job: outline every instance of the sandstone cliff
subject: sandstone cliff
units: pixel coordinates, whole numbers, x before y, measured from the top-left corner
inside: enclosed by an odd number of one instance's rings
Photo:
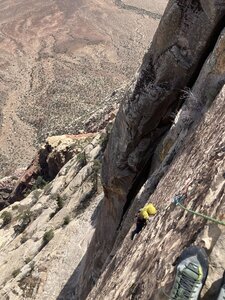
[[[54,180],[38,189],[34,189],[25,199],[14,203],[1,211],[0,247],[1,251],[0,266],[0,299],[56,299],[84,255],[88,243],[93,233],[98,212],[98,206],[102,199],[103,195],[99,179],[99,171],[102,152],[102,142],[103,136],[95,133],[93,137],[83,138],[79,145],[80,153],[75,154],[73,158],[66,163]]]
[[[135,212],[139,207],[149,200],[150,195],[157,193],[156,187],[167,172],[173,172],[173,180],[164,181],[159,190],[162,194],[159,198],[155,196],[153,200],[163,210],[168,200],[176,191],[184,186],[186,179],[190,177],[191,181],[204,180],[203,174],[210,173],[203,169],[210,168],[210,162],[203,156],[204,152],[213,156],[209,141],[219,148],[223,149],[222,135],[224,128],[223,114],[217,119],[218,124],[211,122],[218,116],[210,110],[223,111],[224,96],[222,92],[214,106],[210,106],[220,91],[225,81],[224,48],[224,27],[225,5],[216,1],[180,1],[170,0],[168,5],[155,35],[151,46],[144,58],[136,80],[125,96],[119,109],[104,157],[103,172],[103,183],[105,195],[95,233],[86,255],[83,269],[77,291],[77,297],[84,299],[104,269],[107,275],[102,277],[95,293],[89,299],[95,299],[99,293],[99,289],[106,285],[106,277],[111,283],[98,298],[104,299],[108,293],[112,292],[108,299],[130,299],[131,295],[126,282],[120,287],[126,291],[120,290],[119,283],[123,278],[118,275],[114,260],[107,266],[120,247],[132,223]],[[153,280],[154,288],[147,294],[143,294],[144,289],[139,288],[137,299],[148,299],[157,286],[156,281],[164,280],[163,275],[157,275],[156,262],[165,260],[163,252],[158,255],[149,254],[154,263],[148,266],[144,273],[144,264],[132,278],[127,271],[128,282],[134,285],[134,279],[149,271],[154,275],[149,277],[149,281]],[[156,229],[160,237],[167,236],[170,241],[171,222],[165,223],[169,216],[160,214],[153,226],[154,230],[149,229],[149,240],[152,251],[158,254]],[[180,234],[183,226],[187,229],[186,243],[178,243],[176,237],[174,250],[169,253],[173,256],[185,246],[196,240],[198,232],[204,227],[201,219],[198,226],[191,226],[194,222],[191,216],[185,215],[181,223]],[[138,247],[137,255],[142,257],[147,251],[145,243],[138,246],[127,244],[133,250]],[[189,151],[180,170],[174,166],[174,161],[181,160],[188,145]],[[202,199],[203,203],[197,201],[196,208],[206,205],[205,200],[207,193],[201,195],[200,190],[195,197]],[[126,258],[128,248],[124,248],[118,255],[128,262]],[[131,255],[128,259],[134,265],[138,265],[137,258]],[[111,273],[115,266],[115,273],[116,283],[110,281]],[[218,208],[222,203],[222,188],[220,197],[217,201]],[[199,140],[208,142],[198,146],[194,148]],[[211,205],[208,214],[217,213]],[[209,120],[204,123],[207,110],[209,114]],[[177,115],[174,126],[170,118]],[[141,194],[137,199],[135,197],[142,186]],[[212,189],[211,182],[208,182],[207,189]],[[171,192],[164,193],[171,184]],[[194,158],[191,151],[198,152]],[[218,172],[214,170],[212,176],[216,176]],[[223,167],[221,157],[221,177]],[[203,167],[197,171],[198,164]],[[160,265],[163,272],[167,269]],[[184,162],[189,162],[189,166],[185,166]],[[197,128],[202,128],[196,135]],[[191,200],[190,205],[194,205]],[[168,247],[173,248],[173,244]]]
[[[94,139],[87,142],[62,168],[53,180],[42,190],[33,191],[28,197],[5,208],[3,212],[11,213],[11,220],[4,219],[0,230],[2,255],[0,264],[1,284],[1,299],[46,299],[68,300],[99,299],[103,300],[130,299],[166,300],[172,284],[176,259],[184,248],[192,244],[200,245],[206,249],[210,259],[209,274],[202,295],[202,299],[211,300],[216,298],[225,265],[225,227],[208,221],[203,218],[195,216],[175,206],[172,201],[174,195],[188,184],[188,196],[184,203],[187,207],[225,222],[225,199],[224,195],[225,175],[225,62],[225,5],[223,1],[193,0],[170,0],[153,40],[135,79],[125,93],[120,96],[121,103],[108,142],[103,133],[94,133]],[[148,201],[154,202],[159,212],[133,242],[129,237],[134,227],[136,211]],[[107,112],[103,122],[91,131],[104,128],[107,122],[113,119],[114,113]],[[103,156],[102,187],[99,180],[100,163]],[[95,117],[86,122],[87,128]],[[122,5],[133,5],[131,0]],[[103,155],[104,147],[107,142],[107,147]]]
[[[224,262],[225,232],[225,227],[211,223],[200,217],[195,217],[172,204],[173,196],[189,182],[188,199],[184,202],[187,207],[217,218],[224,220],[225,204],[224,190],[225,184],[224,170],[225,166],[225,140],[224,131],[225,87],[197,126],[193,126],[185,140],[185,145],[181,147],[177,154],[177,158],[170,164],[157,186],[152,177],[146,183],[134,201],[118,233],[116,243],[110,255],[110,262],[88,299],[166,299],[165,294],[169,294],[174,276],[174,269],[173,265],[183,249],[193,243],[205,247],[208,251],[210,262],[210,269],[202,299],[216,299],[225,266]],[[134,241],[130,239],[134,217],[137,208],[148,201],[153,202],[158,209],[158,215],[152,219],[149,225]]]

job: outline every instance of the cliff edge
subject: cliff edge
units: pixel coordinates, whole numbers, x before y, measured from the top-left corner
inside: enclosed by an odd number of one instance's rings
[[[145,55],[136,80],[125,96],[120,106],[104,157],[102,176],[105,195],[93,238],[86,254],[77,291],[77,299],[85,299],[88,293],[104,271],[96,290],[89,297],[89,299],[148,299],[155,294],[155,290],[165,278],[166,267],[161,263],[159,273],[158,263],[166,261],[168,247],[171,256],[168,260],[171,264],[171,257],[178,255],[184,247],[196,241],[199,233],[204,229],[205,221],[176,210],[170,214],[162,212],[166,209],[172,210],[168,203],[176,192],[185,185],[186,180],[191,179],[190,190],[194,188],[195,183],[204,181],[206,175],[211,177],[187,204],[195,208],[205,210],[207,206],[208,191],[213,190],[212,198],[216,198],[215,189],[220,190],[215,206],[209,205],[206,213],[213,214],[218,218],[221,212],[223,189],[211,187],[218,173],[223,179],[223,159],[217,164],[221,171],[211,169],[215,166],[216,152],[220,150],[223,157],[223,142],[224,121],[221,113],[224,108],[224,94],[221,90],[225,82],[224,47],[224,25],[225,5],[216,1],[180,1],[170,0],[166,9],[149,50]],[[149,200],[155,203],[159,209],[158,216],[140,238],[146,241],[132,243],[127,236],[133,223],[134,216],[138,209]],[[129,271],[125,268],[126,275],[122,276],[121,265],[117,268],[117,258],[112,258],[117,254],[124,263],[130,265]],[[135,279],[148,276],[143,289],[136,286]],[[134,284],[138,291],[133,298],[129,288]],[[137,256],[144,261],[153,261],[146,266],[139,263]],[[165,250],[161,251],[160,245],[165,242]],[[183,232],[184,238],[180,240],[178,238]],[[149,283],[148,292],[143,292]],[[164,237],[171,242],[166,244]],[[175,247],[170,238],[174,238]],[[209,156],[214,157],[210,163]],[[128,256],[128,248],[132,254]],[[170,217],[176,222],[170,222]],[[181,224],[177,219],[182,218]]]

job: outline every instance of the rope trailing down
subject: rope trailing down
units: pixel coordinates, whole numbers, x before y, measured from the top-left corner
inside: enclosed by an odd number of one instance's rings
[[[187,198],[186,194],[181,194],[179,195],[175,195],[172,201],[176,206],[180,206],[183,209],[193,214],[203,218],[207,220],[215,223],[221,225],[225,226],[225,222],[220,221],[210,216],[208,216],[204,214],[197,212],[187,208],[180,203],[182,202]]]

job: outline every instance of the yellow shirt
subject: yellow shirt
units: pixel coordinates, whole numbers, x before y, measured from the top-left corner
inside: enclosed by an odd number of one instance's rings
[[[141,209],[139,212],[139,217],[141,217],[143,219],[148,220],[150,216],[149,215],[145,209]]]
[[[157,211],[153,204],[151,203],[147,204],[139,211],[139,217],[143,218],[143,219],[147,220],[149,219],[151,215],[155,215]]]
[[[145,204],[144,208],[148,213],[150,215],[154,215],[158,212],[157,211],[155,207],[152,203],[150,203],[146,205]]]

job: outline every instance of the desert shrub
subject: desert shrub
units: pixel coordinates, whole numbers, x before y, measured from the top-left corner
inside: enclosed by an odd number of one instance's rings
[[[23,197],[26,198],[31,192],[35,191],[36,192],[33,195],[36,200],[38,200],[39,197],[41,193],[41,191],[36,191],[38,189],[42,189],[48,184],[48,180],[47,182],[43,177],[39,175],[35,181],[34,183],[27,187],[25,189],[23,192]]]
[[[93,162],[93,167],[92,168],[95,173],[99,173],[101,169],[101,164],[100,160],[96,159],[94,159]]]
[[[25,260],[26,265],[27,264],[30,263],[32,259],[29,257],[28,256]]]
[[[25,198],[30,194],[32,190],[29,188],[28,189],[27,188],[25,192],[23,192],[23,197]],[[36,188],[32,189],[35,190],[35,189]]]
[[[20,224],[19,224],[15,226],[14,225],[14,230],[16,234],[19,234],[23,232],[30,223],[32,219],[32,213],[29,209],[25,211],[19,215]]]
[[[38,176],[32,189],[33,189],[33,190],[38,188],[42,188],[47,185],[48,182],[41,176]]]
[[[79,162],[83,165],[86,165],[87,164],[87,160],[85,152],[81,152],[77,154],[77,158],[78,162]]]
[[[20,241],[22,245],[23,244],[28,240],[28,236],[25,234],[24,234],[21,239]]]
[[[56,215],[56,211],[52,212],[49,216],[49,219],[51,219]]]
[[[101,168],[102,165],[100,160],[98,159],[94,159],[93,162],[93,166],[92,168],[93,172],[92,176],[92,180],[94,184],[96,189],[98,188],[98,178],[100,174]]]
[[[57,196],[57,200],[56,198],[57,205],[57,209],[58,211],[62,209],[64,205],[65,199],[61,197],[58,195]]]
[[[27,224],[31,221],[32,216],[32,212],[28,209],[22,213],[19,217],[19,219],[20,219],[22,223]]]
[[[54,196],[56,200],[57,206],[56,210],[50,214],[49,218],[52,219],[57,213],[59,211],[63,208],[65,203],[66,199],[65,197],[61,197],[61,196],[57,194],[57,195]]]
[[[100,144],[102,148],[103,153],[104,152],[108,143],[109,138],[113,125],[113,123],[108,123],[108,125],[106,127],[106,132],[103,132],[100,138]]]
[[[69,224],[71,220],[70,221],[70,217],[68,215],[64,217],[64,220],[63,225],[65,226]]]
[[[17,269],[12,272],[12,275],[14,278],[20,273],[20,269]]]
[[[50,230],[46,232],[45,233],[43,237],[43,245],[47,245],[52,238],[54,237],[54,232],[52,228],[51,230]]]
[[[39,197],[42,192],[42,191],[36,189],[35,191],[34,189],[33,196],[36,200],[38,200]]]
[[[109,137],[109,134],[107,133],[102,133],[100,140],[100,144],[102,148],[102,151],[104,151],[107,145]]]
[[[13,207],[12,205],[12,210],[17,210],[19,207],[19,205],[14,205]]]
[[[12,219],[12,214],[10,212],[6,211],[4,211],[1,216],[2,220],[3,218],[3,222],[2,226],[6,226],[7,224],[11,223]]]

